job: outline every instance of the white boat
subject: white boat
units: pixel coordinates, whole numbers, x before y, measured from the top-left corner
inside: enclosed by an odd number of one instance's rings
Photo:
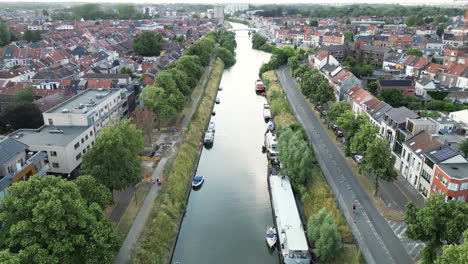
[[[269,247],[271,248],[276,244],[277,238],[277,232],[274,226],[269,226],[266,232],[266,241]]]
[[[273,132],[275,129],[275,125],[273,121],[273,120],[270,119],[267,124],[267,130]]]
[[[263,115],[264,119],[267,120],[271,119],[272,116],[271,113],[269,104],[264,104]]]
[[[273,133],[269,132],[268,131],[265,135],[265,143],[267,158],[270,160],[277,161],[279,155],[278,146],[278,142],[276,137]]]
[[[194,187],[198,187],[202,185],[204,181],[204,176],[195,176],[192,181],[192,186]]]
[[[210,121],[209,125],[207,130],[213,132],[215,132],[215,125],[214,121]]]
[[[212,131],[208,131],[208,129],[205,133],[204,142],[206,144],[212,144],[214,140],[214,132]]]

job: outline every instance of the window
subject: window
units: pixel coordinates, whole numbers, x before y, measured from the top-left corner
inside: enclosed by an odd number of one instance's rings
[[[88,135],[86,135],[85,138],[85,140],[88,140]]]
[[[57,152],[55,151],[51,151],[50,154],[52,156],[57,156]]]
[[[94,145],[94,141],[92,141],[91,145]]]
[[[82,145],[84,142],[84,138],[82,138],[81,141]]]
[[[458,191],[459,184],[450,182],[448,184],[448,189],[454,191]]]
[[[467,196],[459,196],[457,199],[457,201],[461,201],[459,202],[464,201],[465,201],[465,197]]]
[[[53,125],[53,120],[49,118],[48,121],[49,125]]]
[[[436,191],[436,184],[433,184],[432,189],[432,191]]]
[[[407,149],[403,149],[403,155],[402,153],[403,160],[405,158],[406,150]]]
[[[80,153],[76,156],[76,160],[79,160],[81,157],[81,153]]]
[[[83,150],[83,154],[85,154],[87,149],[85,147]]]
[[[79,142],[77,142],[74,146],[75,150],[76,149],[80,146]]]
[[[464,190],[468,189],[468,182],[465,182],[461,184],[460,189],[460,190]]]
[[[435,175],[435,179],[436,177],[438,180],[439,176],[439,171],[436,171]]]
[[[94,135],[93,134],[93,131],[90,131],[90,136]]]
[[[52,163],[52,167],[55,168],[59,168],[59,163]]]
[[[441,182],[445,187],[447,184],[447,179],[445,177],[441,177]]]
[[[429,184],[431,180],[431,176],[427,171],[423,170],[422,171],[421,175],[423,179],[425,179]]]
[[[421,162],[418,162],[417,169],[418,170],[420,170],[421,164]]]

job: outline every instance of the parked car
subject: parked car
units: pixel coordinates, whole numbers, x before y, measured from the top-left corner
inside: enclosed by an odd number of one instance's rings
[[[339,129],[338,125],[334,124],[331,126],[331,127],[333,131],[339,130]]]
[[[218,104],[220,103],[220,98],[216,98],[215,103]]]
[[[360,165],[364,157],[362,154],[353,153],[352,156],[353,159],[357,165]]]
[[[339,137],[344,137],[344,133],[340,130],[336,130],[335,133],[336,136]]]
[[[215,125],[214,121],[210,121],[209,125],[207,130],[211,132],[215,132]]]

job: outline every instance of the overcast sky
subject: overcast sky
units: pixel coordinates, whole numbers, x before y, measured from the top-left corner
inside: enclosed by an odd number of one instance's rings
[[[273,3],[278,4],[303,3],[316,3],[327,4],[334,3],[338,4],[371,3],[375,3],[394,4],[398,3],[403,4],[447,4],[454,5],[454,4],[462,6],[468,4],[468,0],[405,0],[342,0],[294,0],[290,1],[286,0],[246,0],[242,1],[236,0],[170,0],[33,0],[15,0],[14,2],[110,2],[114,3],[118,2],[133,3],[152,3],[156,4],[161,3],[222,3],[226,4],[231,3],[242,3],[269,4]],[[0,2],[12,2],[11,0],[0,0]]]

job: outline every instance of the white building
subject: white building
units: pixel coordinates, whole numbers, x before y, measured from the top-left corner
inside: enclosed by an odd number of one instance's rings
[[[217,19],[224,20],[224,6],[220,6],[220,5],[218,6],[214,6],[213,13],[214,11],[214,18]]]
[[[37,129],[21,129],[10,135],[15,139],[30,146],[30,151],[44,151],[48,153],[50,167],[49,172],[68,176],[75,173],[82,160],[82,155],[94,145],[95,138],[103,127],[112,119],[119,119],[126,115],[128,108],[127,98],[128,94],[125,89],[111,89],[89,89],[75,96],[43,113],[43,117],[45,125]]]

